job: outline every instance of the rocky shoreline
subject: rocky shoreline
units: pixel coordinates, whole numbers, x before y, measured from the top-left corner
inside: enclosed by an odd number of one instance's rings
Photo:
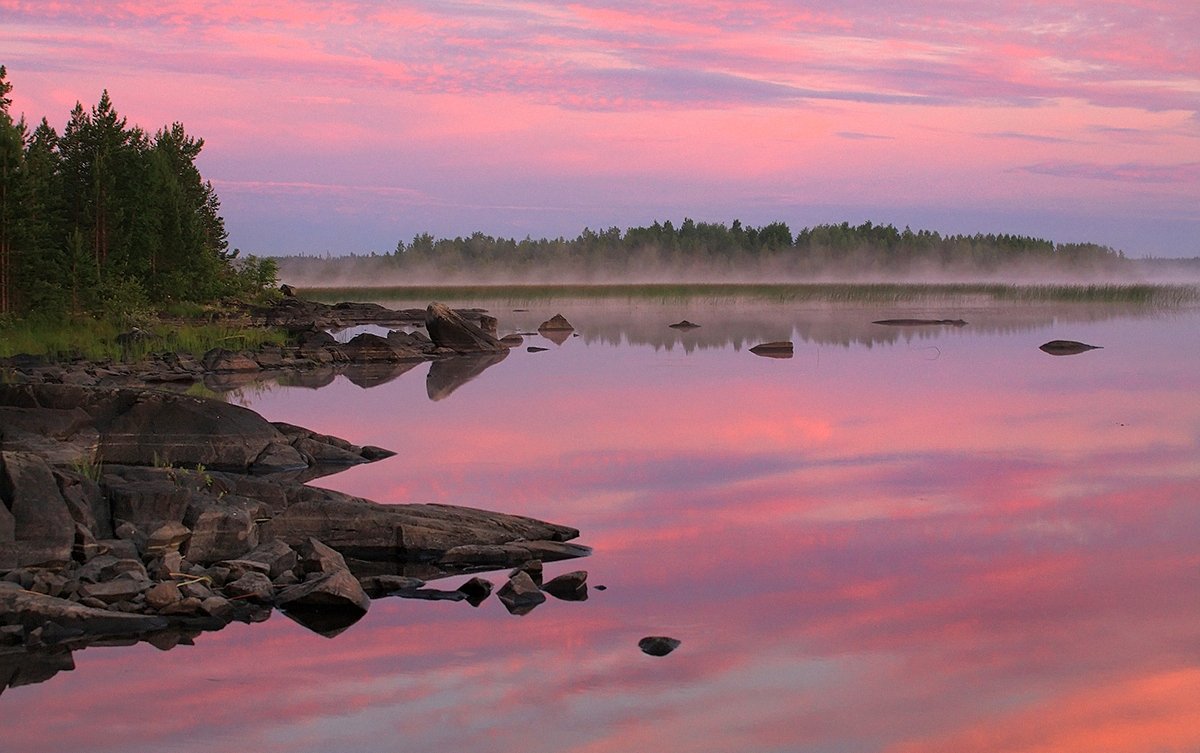
[[[589,549],[571,542],[580,533],[573,528],[508,514],[437,504],[386,505],[308,485],[304,482],[358,463],[374,462],[394,454],[285,423],[272,423],[244,407],[146,386],[215,374],[229,368],[305,370],[335,364],[391,363],[507,353],[487,315],[472,311],[474,321],[437,303],[418,313],[429,334],[360,335],[340,345],[321,328],[370,322],[417,323],[416,314],[360,305],[329,306],[287,299],[265,318],[298,334],[293,348],[255,353],[212,352],[197,360],[160,355],[155,366],[116,368],[110,364],[7,363],[9,382],[0,386],[0,688],[41,681],[72,665],[70,652],[90,645],[148,641],[161,648],[188,643],[202,631],[266,619],[273,609],[322,634],[335,635],[365,615],[371,599],[392,595],[429,599],[460,599],[476,605],[492,593],[492,581],[475,577],[453,592],[424,587],[425,581],[457,574],[512,569],[496,595],[511,613],[524,614],[550,595],[571,601],[587,598],[586,572],[577,571],[541,584],[541,562],[587,556]]]

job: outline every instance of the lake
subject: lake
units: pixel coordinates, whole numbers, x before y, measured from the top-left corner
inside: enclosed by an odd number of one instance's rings
[[[494,597],[480,605],[385,598],[347,632],[328,640],[277,614],[260,625],[236,625],[166,652],[149,646],[93,647],[75,654],[75,669],[0,696],[4,751],[117,752],[616,751],[1163,752],[1200,750],[1200,308],[1110,303],[998,302],[982,297],[823,301],[712,293],[659,295],[462,297],[445,303],[483,307],[499,319],[500,334],[531,331],[558,312],[577,328],[559,344],[535,334],[505,357],[310,379],[303,384],[244,385],[231,396],[268,417],[398,451],[397,456],[313,482],[383,502],[436,501],[528,515],[577,527],[592,557],[546,565],[546,576],[586,568],[591,589],[587,602],[548,601],[524,616],[511,616]],[[1052,356],[1038,347],[1056,338],[1104,346],[1078,355]],[[646,656],[637,641],[654,634],[683,642],[669,657]],[[748,348],[772,339],[794,341],[792,359],[758,357]],[[965,319],[966,326],[888,327],[874,319]],[[666,326],[683,318],[702,325],[686,333]],[[428,304],[425,299],[379,301],[398,307]]]

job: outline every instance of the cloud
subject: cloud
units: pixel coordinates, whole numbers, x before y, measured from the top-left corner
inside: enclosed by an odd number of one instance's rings
[[[1200,162],[1193,162],[1171,165],[1140,163],[1105,164],[1057,161],[1047,161],[1024,166],[1017,169],[1029,173],[1066,178],[1080,178],[1092,180],[1139,183],[1177,184],[1187,186],[1194,186],[1200,183]]]
[[[867,133],[852,131],[838,131],[835,135],[843,139],[856,140],[894,140],[894,137],[885,135]]]

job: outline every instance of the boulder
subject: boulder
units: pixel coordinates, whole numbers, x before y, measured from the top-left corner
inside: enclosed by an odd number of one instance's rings
[[[350,609],[365,614],[370,605],[370,599],[356,578],[347,570],[336,570],[311,577],[303,582],[284,589],[275,600],[276,607],[284,610],[305,609]]]
[[[257,520],[267,515],[268,507],[257,500],[236,496],[227,496],[218,501],[203,497],[192,499],[184,522],[193,531],[184,553],[189,561],[201,564],[210,564],[221,561],[239,558],[259,545],[259,526]]]
[[[155,610],[161,610],[180,601],[184,598],[176,584],[168,582],[163,582],[153,586],[145,592],[146,605]]]
[[[431,340],[437,347],[446,348],[458,352],[475,352],[506,351],[506,347],[495,338],[467,320],[447,306],[436,302],[429,304],[426,310],[425,324]]]
[[[280,539],[276,538],[259,545],[240,559],[264,563],[267,567],[267,574],[273,579],[277,578],[285,572],[292,571],[298,564],[298,555],[296,551]]]
[[[658,657],[665,656],[669,654],[681,645],[681,641],[674,638],[663,636],[649,636],[641,639],[638,644],[639,648],[648,655]]]
[[[525,615],[546,600],[546,596],[538,588],[529,575],[522,571],[518,571],[501,588],[497,593],[499,599],[510,613],[516,615]]]
[[[269,604],[274,600],[274,587],[271,581],[265,574],[257,572],[249,572],[228,584],[223,588],[228,597]]]
[[[556,314],[548,320],[544,321],[538,328],[539,333],[550,332],[572,331],[575,329],[565,317],[560,314]]]
[[[341,351],[351,363],[391,363],[409,360],[420,360],[425,357],[420,351],[401,345],[399,340],[394,340],[370,333],[361,333],[339,347]]]
[[[176,482],[165,477],[131,480],[111,473],[103,479],[102,488],[111,505],[111,515],[115,520],[130,523],[143,530],[156,530],[169,523],[182,523],[187,512],[192,491]]]
[[[215,348],[205,353],[201,360],[201,364],[206,371],[219,373],[232,372],[251,372],[258,371],[262,368],[255,359],[246,353],[236,352],[221,348]]]
[[[463,594],[465,598],[473,607],[477,607],[491,594],[494,587],[491,581],[478,577],[472,577],[467,581],[460,585],[457,591]]]
[[[168,552],[178,552],[180,548],[190,537],[191,531],[180,522],[170,521],[151,531],[146,540],[145,553],[149,556],[160,556]]]
[[[348,570],[344,557],[340,553],[313,537],[309,537],[297,545],[298,561],[299,568],[304,574],[319,573],[327,573]]]
[[[0,543],[7,543],[11,534],[11,544],[5,548],[10,554],[0,554],[0,562],[7,560],[7,566],[33,566],[62,567],[71,560],[75,536],[75,523],[67,504],[62,497],[50,467],[42,458],[28,453],[0,451],[0,499],[8,514],[0,516]]]
[[[555,577],[541,585],[543,591],[561,600],[568,601],[583,601],[588,598],[587,571],[573,571]]]

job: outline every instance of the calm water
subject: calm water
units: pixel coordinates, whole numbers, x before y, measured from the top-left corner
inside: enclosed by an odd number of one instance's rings
[[[1200,311],[1136,312],[1113,308],[1029,306],[802,307],[730,301],[454,301],[484,306],[500,319],[501,332],[526,331],[561,311],[581,332],[558,345],[536,336],[502,360],[337,377],[325,387],[244,388],[238,398],[268,417],[400,451],[398,456],[317,482],[384,502],[441,501],[526,514],[576,526],[596,554],[585,560],[547,565],[547,576],[582,567],[605,589],[583,603],[550,601],[523,617],[510,616],[493,597],[481,606],[382,599],[359,624],[330,641],[277,615],[262,625],[232,627],[166,653],[148,646],[93,648],[75,654],[76,669],[0,696],[0,749],[7,751],[576,751],[925,751],[1200,751]],[[892,329],[869,323],[876,318],[922,315],[968,319],[966,328]],[[636,641],[652,633],[678,637],[683,646],[665,659],[641,655]],[[1059,337],[1105,346],[1076,356],[1049,357],[1037,346]],[[748,347],[777,338],[796,341],[790,361],[756,357]],[[664,326],[685,317],[703,326],[683,334]]]

